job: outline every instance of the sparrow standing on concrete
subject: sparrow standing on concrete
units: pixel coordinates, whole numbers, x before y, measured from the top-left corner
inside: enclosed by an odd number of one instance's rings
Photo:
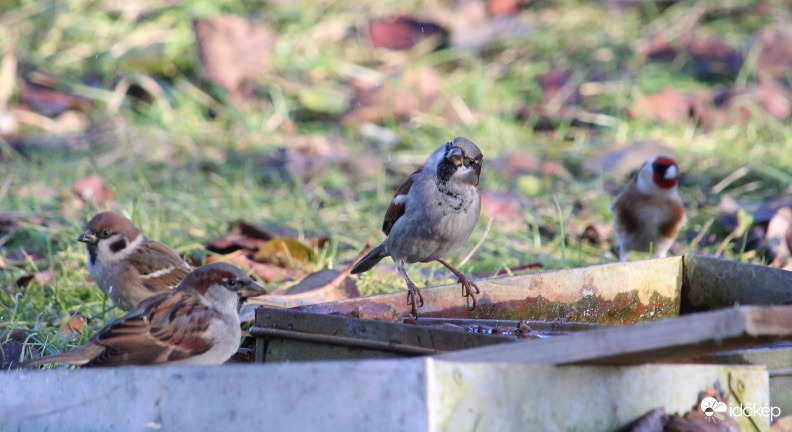
[[[116,366],[166,364],[213,365],[225,363],[238,349],[241,337],[240,320],[238,313],[240,299],[265,294],[264,288],[255,283],[245,272],[227,263],[213,263],[198,268],[188,274],[176,289],[157,294],[144,300],[134,309],[101,330],[85,345],[70,351],[25,362],[19,367],[28,367],[45,364],[58,363],[85,366]]]
[[[646,162],[628,186],[618,195],[612,206],[615,236],[619,246],[619,260],[625,262],[628,251],[652,251],[653,256],[659,258],[665,257],[686,219],[684,205],[678,191],[680,171],[675,161],[669,157],[657,156]]]
[[[175,251],[160,243],[146,238],[130,220],[114,212],[103,212],[94,216],[77,240],[86,244],[88,255],[88,266],[91,276],[103,292],[122,310],[129,310],[135,307],[144,299],[155,294],[172,289],[190,272],[191,268]]]
[[[411,306],[413,316],[417,317],[417,307],[423,306],[423,299],[418,289],[405,272],[405,263],[438,261],[449,269],[458,279],[462,285],[464,297],[470,297],[472,301],[471,311],[476,305],[474,294],[480,292],[477,285],[443,259],[446,254],[459,247],[467,240],[479,219],[481,205],[478,187],[483,159],[480,149],[471,141],[461,136],[434,151],[422,167],[415,172],[399,187],[386,212],[382,229],[387,236],[385,241],[371,250],[352,270],[353,275],[370,269],[386,256],[392,257],[401,276],[405,279],[408,289],[408,301]]]

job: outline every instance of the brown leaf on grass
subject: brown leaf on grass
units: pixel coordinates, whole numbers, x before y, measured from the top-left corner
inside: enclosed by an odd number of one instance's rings
[[[307,268],[311,267],[316,255],[313,249],[294,238],[286,237],[277,237],[266,242],[260,246],[253,256],[254,260],[261,263],[268,263],[288,268]]]
[[[64,333],[76,333],[81,335],[84,334],[85,326],[88,322],[85,317],[79,315],[75,315],[67,319],[62,321],[59,325],[61,329]]]
[[[222,254],[227,254],[239,250],[243,250],[249,253],[255,253],[263,245],[268,241],[278,237],[298,237],[299,233],[295,230],[283,225],[267,221],[256,224],[243,221],[234,221],[229,224],[229,233],[211,241],[206,246],[209,251]],[[324,247],[329,240],[326,236],[310,236],[305,239],[307,246],[319,248]]]
[[[14,251],[7,255],[7,261],[13,264],[18,266],[31,261],[39,261],[44,259],[45,257],[42,252],[24,247],[21,247],[14,250]]]
[[[24,332],[20,330],[13,330],[0,333],[0,370],[4,370],[15,369],[18,365],[23,354],[30,354],[30,358],[40,358],[41,354],[38,348],[34,345],[28,343],[28,335]]]
[[[260,296],[249,299],[252,304],[262,304],[271,306],[292,307],[336,301],[360,296],[355,281],[349,277],[352,267],[363,258],[370,248],[368,243],[365,248],[358,255],[343,271],[336,269],[327,269],[318,271],[307,276],[300,282],[283,293],[278,293]]]
[[[487,13],[491,16],[497,16],[510,15],[519,12],[523,5],[523,0],[488,0],[486,7]]]
[[[537,107],[521,106],[516,110],[515,119],[519,121],[524,121],[532,125],[533,129],[537,131],[553,131],[565,124],[575,128],[595,128],[599,125],[591,122],[582,110],[577,107],[571,106],[563,106],[556,110],[550,110],[543,106]]]
[[[542,90],[545,105],[551,106],[557,109],[564,106],[577,105],[582,102],[582,97],[579,86],[581,82],[573,80],[574,74],[574,70],[568,69],[555,69],[546,73],[539,78],[540,86]]]
[[[90,111],[90,102],[86,99],[76,96],[46,85],[32,82],[28,80],[22,80],[19,92],[20,105],[24,108],[28,108],[49,118],[54,118],[68,111],[73,110],[81,111],[85,112]],[[40,74],[35,74],[34,77],[47,81],[50,85],[56,86],[60,85],[54,79],[50,79]]]
[[[538,172],[542,164],[540,159],[522,152],[503,155],[497,157],[488,163],[490,169],[494,172],[501,173],[511,178],[516,177],[523,174],[534,173]]]
[[[692,119],[701,120],[706,111],[705,106],[708,102],[705,95],[701,94],[684,94],[672,87],[668,87],[661,91],[656,93],[646,95],[636,98],[632,105],[628,111],[628,115],[633,118],[646,119],[652,119],[662,123],[677,124],[686,122]]]
[[[26,274],[20,277],[16,281],[16,286],[19,288],[24,288],[28,286],[31,282],[41,285],[47,285],[52,283],[54,279],[54,274],[52,270],[45,270]]]
[[[735,78],[741,69],[744,62],[744,57],[741,51],[717,38],[712,37],[690,36],[686,35],[676,40],[669,40],[667,34],[661,33],[644,42],[639,49],[639,54],[650,60],[666,62],[675,62],[678,58],[689,59],[692,63],[698,76],[705,78],[718,77]]]
[[[256,262],[240,250],[226,255],[212,255],[207,258],[207,263],[216,262],[228,262],[246,271],[251,271],[266,282],[286,280],[299,276],[300,272],[294,269],[287,269],[276,265]]]
[[[512,42],[531,33],[533,29],[532,17],[527,14],[507,14],[490,18],[480,22],[473,20],[461,20],[453,26],[454,30],[450,40],[451,46],[461,49],[481,52],[498,43]]]
[[[490,218],[501,224],[506,224],[521,225],[525,223],[525,216],[524,199],[519,195],[513,192],[509,192],[486,190],[481,193],[481,200],[482,212],[485,217]]]
[[[355,89],[355,96],[351,101],[349,109],[342,117],[342,123],[349,124],[371,123],[380,124],[389,119],[398,120],[408,119],[417,113],[429,110],[437,101],[440,95],[440,76],[434,69],[427,67],[413,68],[398,72],[383,82],[375,83],[360,81],[352,82]]]
[[[60,225],[56,220],[44,215],[19,213],[4,213],[0,212],[0,233],[12,232],[18,230],[21,223],[23,223],[37,226],[56,227]]]
[[[751,85],[741,89],[726,89],[714,97],[713,102],[717,110],[714,114],[714,123],[725,126],[736,124],[744,124],[757,119],[757,108],[782,121],[789,119],[792,112],[792,94],[786,88],[779,86],[772,82],[765,82],[755,85]]]
[[[90,203],[93,207],[100,208],[104,208],[110,202],[115,200],[115,193],[103,183],[103,181],[99,175],[93,174],[79,179],[73,184],[72,191],[76,199],[76,204],[78,208],[86,203]]]
[[[219,16],[208,19],[195,19],[193,23],[197,41],[199,57],[205,73],[212,80],[227,90],[235,103],[240,104],[251,91],[247,86],[249,81],[270,70],[270,59],[275,37],[268,27],[251,24],[240,16]]]
[[[768,81],[772,82],[779,81],[791,86],[789,72],[792,67],[792,25],[788,24],[779,24],[764,29],[759,32],[754,43],[761,44],[761,50],[757,58],[754,71],[759,80],[763,82]]]
[[[369,25],[369,36],[372,46],[379,48],[385,48],[393,50],[405,50],[411,48],[420,42],[428,38],[437,37],[441,46],[447,40],[449,32],[444,28],[433,22],[422,20],[409,16],[395,16],[382,18],[371,21]]]
[[[766,233],[766,238],[767,245],[773,255],[772,264],[775,267],[792,269],[792,263],[790,249],[792,246],[792,208],[788,207],[783,207],[777,211],[775,215],[769,221]]]

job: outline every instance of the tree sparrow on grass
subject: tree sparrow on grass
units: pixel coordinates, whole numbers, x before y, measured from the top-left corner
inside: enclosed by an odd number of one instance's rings
[[[85,243],[88,254],[88,266],[91,276],[103,292],[119,307],[124,310],[132,309],[149,296],[172,289],[190,272],[191,268],[175,251],[160,243],[146,238],[131,221],[114,212],[102,212],[93,217],[82,234],[78,237],[78,241]]]
[[[646,162],[632,181],[617,197],[612,206],[614,217],[614,230],[616,239],[619,245],[619,260],[625,262],[628,251],[652,251],[653,257],[664,258],[686,219],[683,202],[678,193],[678,186],[680,171],[675,161],[669,157],[657,156]]]
[[[97,333],[88,344],[66,352],[25,362],[21,367],[58,363],[85,366],[116,366],[166,364],[213,365],[225,363],[238,349],[241,337],[240,320],[238,313],[239,299],[265,294],[266,290],[257,284],[243,271],[227,263],[213,263],[195,269],[185,277],[176,289],[157,294],[144,300],[135,308]]]
[[[467,240],[478,221],[481,207],[478,187],[483,158],[481,151],[474,143],[464,137],[458,137],[434,151],[422,167],[415,172],[399,187],[386,212],[382,229],[387,236],[385,241],[371,250],[350,272],[355,274],[367,271],[388,255],[392,257],[399,272],[406,282],[408,290],[408,301],[411,306],[413,316],[417,317],[417,308],[424,304],[419,290],[406,274],[405,265],[409,263],[438,261],[445,266],[457,277],[463,288],[463,296],[472,299],[471,311],[477,304],[473,293],[479,294],[478,286],[442,258],[459,247]]]

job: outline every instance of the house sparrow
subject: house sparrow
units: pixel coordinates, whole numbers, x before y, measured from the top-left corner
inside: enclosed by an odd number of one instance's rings
[[[88,266],[90,274],[99,287],[117,306],[126,311],[136,307],[141,301],[150,296],[174,288],[192,269],[175,251],[160,243],[146,238],[130,220],[114,212],[103,212],[94,216],[77,240],[86,244],[88,255]]]
[[[458,279],[462,286],[464,297],[470,297],[472,301],[471,311],[476,305],[473,289],[477,295],[480,291],[478,286],[443,259],[445,255],[463,244],[469,237],[479,218],[481,205],[478,187],[483,158],[481,151],[474,143],[464,137],[459,137],[435,150],[422,167],[417,170],[399,187],[386,212],[382,229],[387,236],[386,240],[374,248],[352,269],[351,273],[355,274],[367,271],[388,255],[392,257],[400,274],[406,280],[408,291],[408,302],[411,306],[413,316],[417,317],[417,307],[423,306],[423,299],[415,284],[410,280],[405,270],[405,263],[438,261],[449,269]]]
[[[616,239],[619,245],[619,260],[625,262],[628,251],[652,251],[654,257],[660,258],[665,257],[685,220],[685,209],[677,187],[679,181],[680,171],[675,161],[669,157],[657,156],[647,161],[627,187],[618,195],[611,208],[614,215],[614,230]]]
[[[187,275],[176,289],[154,295],[142,301],[137,307],[102,329],[84,346],[59,354],[31,360],[19,366],[26,367],[54,363],[59,363],[84,366],[115,366],[165,364],[213,365],[223,363],[236,353],[241,339],[240,319],[238,313],[239,299],[265,294],[265,290],[251,279],[246,273],[230,264],[218,262],[199,267]]]

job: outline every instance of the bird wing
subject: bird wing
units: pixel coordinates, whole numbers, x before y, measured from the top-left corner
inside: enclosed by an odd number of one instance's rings
[[[187,291],[178,290],[148,298],[132,311],[103,329],[90,342],[105,348],[86,364],[90,366],[109,366],[139,364],[156,364],[179,360],[204,353],[212,347],[213,341],[204,335],[214,319],[221,319],[218,313],[207,306],[198,296]]]
[[[405,180],[405,181],[397,190],[386,212],[382,228],[383,231],[387,236],[397,220],[406,212],[407,196],[413,184],[417,179],[423,168],[419,168]]]
[[[140,274],[141,281],[145,288],[155,293],[175,288],[179,283],[191,270],[188,264],[174,251],[168,247],[158,242],[146,239],[145,244],[138,248],[135,253],[129,257],[129,261]]]

